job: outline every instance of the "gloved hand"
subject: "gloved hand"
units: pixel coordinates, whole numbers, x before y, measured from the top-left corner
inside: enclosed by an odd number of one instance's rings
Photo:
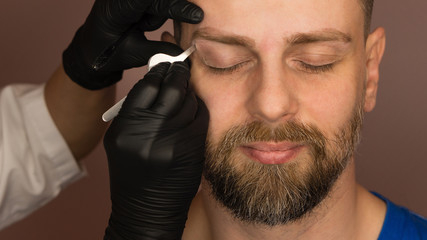
[[[204,159],[205,143],[209,119],[209,114],[203,102],[197,98],[188,85],[190,74],[187,63],[180,62],[175,64],[162,63],[154,67],[133,88],[128,95],[118,115],[113,121],[104,138],[104,145],[108,157],[112,206],[112,211],[104,239],[161,240],[181,239],[191,201],[197,192],[200,183]]]
[[[150,57],[159,52],[176,55],[183,51],[174,44],[155,41],[148,41],[143,32],[157,29],[169,18],[190,23],[199,23],[203,18],[203,11],[197,6],[185,0],[96,0],[92,9],[84,24],[79,28],[70,44],[63,54],[63,63],[65,72],[75,82],[85,88],[93,90],[104,88],[115,83],[120,80],[124,69],[146,65]]]

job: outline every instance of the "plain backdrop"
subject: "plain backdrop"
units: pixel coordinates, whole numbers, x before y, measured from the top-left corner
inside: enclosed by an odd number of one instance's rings
[[[387,39],[386,53],[381,66],[381,75],[377,105],[374,111],[366,115],[362,141],[356,155],[358,181],[370,190],[377,191],[395,202],[405,206],[427,217],[427,146],[426,142],[427,94],[427,31],[425,25],[427,21],[427,0],[377,0],[373,16],[373,27],[382,26],[386,27]],[[9,83],[24,82],[38,83],[46,81],[60,63],[62,51],[66,48],[78,27],[82,24],[90,10],[94,0],[38,0],[8,1],[2,0],[0,4],[0,88]],[[100,144],[92,153],[83,160],[87,168],[88,176],[67,188],[60,196],[27,218],[11,226],[0,232],[0,240],[20,240],[24,239],[41,240],[59,239],[64,240],[85,240],[102,239],[110,210],[108,177],[106,159],[102,146]],[[119,83],[118,97],[124,96],[135,82],[143,76],[145,68],[125,72],[125,79]],[[158,39],[160,31],[149,34],[149,38]],[[162,29],[172,29],[170,23]]]

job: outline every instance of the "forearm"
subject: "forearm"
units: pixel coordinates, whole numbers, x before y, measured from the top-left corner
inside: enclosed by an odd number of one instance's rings
[[[49,111],[55,123],[71,150],[75,158],[80,159],[89,153],[97,144],[101,138],[107,126],[101,119],[102,114],[114,103],[115,91],[114,86],[94,91],[85,89],[72,81],[65,73],[61,64],[46,84],[45,93],[46,103]]]
[[[20,83],[7,86],[0,91],[0,113],[1,117],[0,125],[0,229],[1,229],[27,216],[57,196],[62,189],[84,176],[85,174],[78,166],[60,133],[53,127],[54,123],[49,115],[44,98],[44,84],[24,84]]]

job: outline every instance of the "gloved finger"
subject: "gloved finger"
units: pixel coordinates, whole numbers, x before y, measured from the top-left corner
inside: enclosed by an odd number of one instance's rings
[[[193,3],[189,2],[185,0],[179,0],[174,4],[172,4],[169,10],[169,17],[175,20],[194,24],[199,23],[203,20],[204,14],[203,10],[199,7]]]
[[[160,88],[170,66],[170,63],[160,63],[152,68],[144,77],[142,80],[138,81],[135,85],[130,91],[124,102],[118,116],[125,115],[136,115],[135,111],[137,111],[140,109],[146,109],[150,108],[157,98],[160,90]]]
[[[103,69],[107,69],[110,71],[128,69],[135,67],[139,67],[147,64],[150,57],[155,54],[160,53],[165,53],[170,55],[177,56],[184,51],[178,46],[174,44],[168,42],[156,41],[151,41],[146,39],[143,32],[135,29],[135,30],[129,33],[129,34],[121,43],[115,50],[115,53],[109,58],[107,63],[103,67]]]
[[[168,18],[164,16],[158,16],[150,14],[147,14],[142,17],[142,18],[138,23],[138,27],[143,31],[152,31],[156,30],[162,26],[166,21]]]
[[[185,152],[186,154],[182,156],[178,154],[176,157],[179,161],[180,164],[184,164],[188,165],[193,164],[199,165],[198,164],[204,161],[204,151],[205,143],[207,135],[209,123],[209,113],[207,108],[203,101],[196,96],[196,102],[197,107],[194,118],[192,119],[191,123],[186,126],[182,131],[186,133],[181,142],[179,143],[180,147],[185,147],[186,151]],[[194,163],[189,163],[187,159],[199,159],[196,161],[191,161]],[[188,153],[193,154],[194,158],[188,158]],[[192,173],[189,172],[188,175],[194,175],[194,172]],[[199,166],[201,168],[203,167]]]
[[[209,118],[210,118],[208,109],[204,102],[199,98],[196,95],[197,105],[197,112],[194,119],[193,124],[192,124],[195,129],[199,129],[205,132],[206,133],[208,128],[209,122]]]
[[[155,0],[130,0],[118,1],[107,0],[103,1],[95,1],[94,7],[91,14],[95,14],[100,20],[100,24],[108,26],[109,30],[114,33],[119,33],[126,29],[131,25],[136,24],[149,7]]]
[[[188,89],[184,99],[181,107],[178,111],[176,115],[175,115],[169,120],[170,124],[168,124],[168,127],[175,128],[182,128],[189,125],[195,119],[198,109],[198,102],[194,93],[192,90]]]
[[[161,87],[158,98],[156,100],[151,109],[152,111],[162,115],[168,116],[172,116],[178,112],[181,108],[187,92],[189,77],[190,79],[190,70],[187,64],[183,62],[176,62],[171,65]]]
[[[195,4],[187,1],[188,0],[158,0],[153,2],[147,10],[147,14],[148,13],[159,16],[167,16],[167,17],[175,20],[194,24],[199,23],[203,20],[204,14],[203,10]]]

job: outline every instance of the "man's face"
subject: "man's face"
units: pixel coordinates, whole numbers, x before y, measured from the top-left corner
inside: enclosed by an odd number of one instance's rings
[[[242,220],[272,225],[281,224],[298,219],[314,207],[324,198],[350,158],[357,140],[363,109],[368,110],[374,104],[365,102],[366,68],[363,13],[357,0],[194,0],[206,12],[203,22],[198,25],[182,24],[181,45],[184,49],[195,43],[197,50],[192,56],[192,84],[197,94],[206,104],[210,113],[208,151],[204,175],[209,183],[215,198]]]

